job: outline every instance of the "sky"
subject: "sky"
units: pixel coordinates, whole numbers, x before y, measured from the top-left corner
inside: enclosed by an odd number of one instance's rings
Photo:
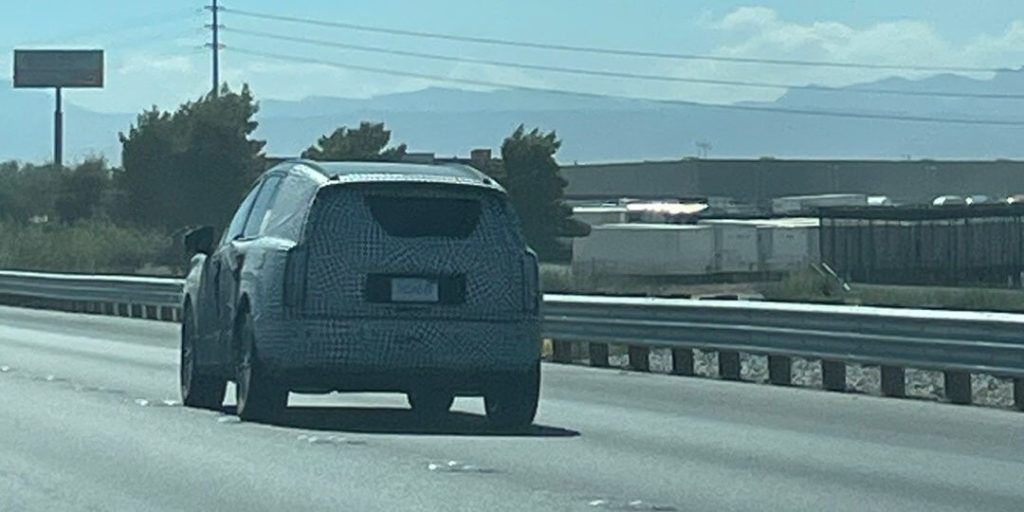
[[[270,14],[381,27],[546,43],[723,56],[1018,68],[1024,64],[1024,7],[1019,0],[962,1],[958,0],[768,0],[745,2],[698,0],[390,0],[220,0],[224,7]],[[222,79],[233,86],[249,83],[259,99],[299,99],[309,96],[367,97],[434,86],[473,88],[438,81],[341,69],[328,65],[257,57],[240,52],[253,51],[456,78],[626,96],[722,103],[771,100],[785,91],[575,76],[464,63],[441,62],[276,41],[234,31],[251,30],[344,43],[476,58],[670,76],[842,86],[894,75],[921,79],[926,73],[776,66],[588,55],[397,36],[249,18],[227,11],[222,14]],[[207,0],[55,0],[9,1],[4,2],[0,38],[0,68],[10,70],[13,48],[102,48],[106,50],[106,88],[68,92],[65,101],[103,112],[136,112],[154,105],[167,109],[210,90],[210,50],[202,47],[209,40]]]

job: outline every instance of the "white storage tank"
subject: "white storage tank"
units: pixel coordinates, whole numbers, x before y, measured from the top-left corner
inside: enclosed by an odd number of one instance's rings
[[[572,217],[577,220],[588,224],[592,226],[597,226],[607,224],[627,223],[627,208],[623,206],[577,206],[572,209]]]
[[[710,273],[714,265],[714,230],[707,226],[633,223],[629,224],[610,224],[595,226],[588,237],[574,238],[573,243],[573,269],[585,273],[632,275],[700,275]]]

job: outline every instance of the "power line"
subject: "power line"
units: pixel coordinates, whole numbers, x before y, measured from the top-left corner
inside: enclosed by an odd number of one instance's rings
[[[554,89],[481,80],[450,77],[410,71],[405,71],[342,63],[323,59],[266,52],[226,45],[226,50],[257,57],[290,62],[300,62],[372,73],[478,86],[537,92],[569,96],[602,99],[640,101],[661,105],[733,111],[741,111],[841,118],[945,124],[1024,127],[1024,121],[989,119],[952,118],[886,113],[848,112],[795,108],[740,105],[719,105],[670,100],[660,100],[615,96],[604,94]]]
[[[1002,68],[942,65],[908,64],[891,64],[810,60],[736,57],[650,51],[544,43],[458,35],[372,26],[271,14],[232,8],[223,8],[224,12],[244,17],[358,31],[471,43],[581,53],[679,60],[692,60],[737,63],[860,69],[949,72],[1003,72]]]
[[[222,30],[259,38],[374,53],[452,62],[479,64],[510,68],[590,76],[683,83],[766,89],[798,89],[834,93],[848,93],[955,98],[988,99],[1024,99],[1024,94],[979,93],[931,91],[914,91],[878,88],[837,88],[824,86],[702,78],[680,77],[587,69],[558,66],[542,65],[410,51],[322,40],[225,26]]]
[[[103,45],[110,53],[126,50],[134,50],[168,42],[168,40],[173,40],[198,35],[198,28],[194,27],[179,27],[172,30],[167,30],[153,33],[141,34],[133,34],[127,37],[115,38],[106,40]]]

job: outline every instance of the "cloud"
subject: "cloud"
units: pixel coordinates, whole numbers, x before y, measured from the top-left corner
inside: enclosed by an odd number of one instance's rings
[[[711,27],[723,30],[732,30],[756,27],[777,23],[778,19],[778,15],[773,9],[762,7],[742,7],[734,10],[719,20],[711,23]]]
[[[762,7],[742,7],[733,10],[716,20],[703,24],[722,45],[712,51],[713,55],[731,57],[860,62],[887,64],[926,64],[981,67],[1014,67],[1014,63],[1024,60],[1024,21],[1013,20],[1002,33],[980,34],[958,46],[942,36],[932,24],[917,20],[903,20],[884,22],[858,28],[835,20],[821,20],[804,23],[789,21],[773,9]],[[840,86],[872,81],[891,76],[918,79],[934,73],[926,72],[785,66],[698,61],[662,65],[661,72],[677,76],[783,83]],[[783,89],[760,89],[720,86],[673,85],[651,90],[655,96],[721,103],[749,100],[764,101],[773,99],[784,93]],[[988,78],[990,74],[974,73],[975,78]]]
[[[1013,67],[1024,60],[1024,20],[1008,20],[1004,30],[978,34],[964,41],[952,42],[927,21],[904,19],[855,27],[838,20],[793,21],[774,9],[754,6],[737,8],[719,15],[705,9],[695,27],[719,45],[708,52],[717,56],[905,64],[930,64],[994,67]],[[463,63],[428,63],[415,59],[383,59],[355,54],[337,58],[339,62],[433,74],[453,78],[629,96],[720,103],[774,100],[786,90],[573,76]],[[489,89],[409,77],[389,76],[308,63],[265,60],[229,51],[223,53],[222,78],[233,85],[249,82],[259,98],[297,99],[315,95],[362,98],[435,86]],[[926,72],[801,67],[702,61],[651,60],[609,56],[582,56],[578,59],[566,59],[564,55],[542,52],[509,54],[478,54],[484,58],[694,78],[842,86],[896,76],[917,80],[930,74]],[[95,108],[133,112],[154,103],[168,109],[209,89],[209,54],[174,56],[137,52],[110,63],[109,94],[86,101]],[[694,53],[692,48],[657,48],[664,52]],[[285,47],[281,51],[299,55],[307,49]],[[176,41],[180,51],[186,40]],[[975,74],[975,78],[987,78],[986,73]],[[448,47],[439,53],[452,53]]]
[[[344,69],[324,64],[262,60],[248,60],[240,66],[231,67],[225,76],[229,83],[234,84],[249,83],[260,98],[269,98],[291,100],[297,100],[310,96],[330,96],[352,98],[366,98],[383,94],[421,89],[430,84],[420,79],[401,77],[387,77],[362,71]]]
[[[513,84],[525,87],[535,87],[542,88],[546,87],[546,82],[539,77],[518,69],[472,63],[457,63],[443,76],[455,80],[479,81],[500,84]],[[471,90],[493,90],[497,87],[480,86],[465,84],[453,85],[459,88]],[[453,87],[452,83],[445,82],[436,84],[445,87]]]
[[[194,69],[192,57],[180,55],[161,57],[149,55],[137,54],[124,59],[121,65],[117,68],[116,72],[120,75],[126,75],[138,73],[148,73],[155,72],[160,74],[169,73],[192,73]]]

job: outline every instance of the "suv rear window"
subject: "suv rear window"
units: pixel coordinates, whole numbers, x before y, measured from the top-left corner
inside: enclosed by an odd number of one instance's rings
[[[389,235],[399,237],[434,237],[465,238],[472,234],[478,224],[481,213],[480,200],[463,198],[382,196],[368,195],[365,199],[375,220]]]

